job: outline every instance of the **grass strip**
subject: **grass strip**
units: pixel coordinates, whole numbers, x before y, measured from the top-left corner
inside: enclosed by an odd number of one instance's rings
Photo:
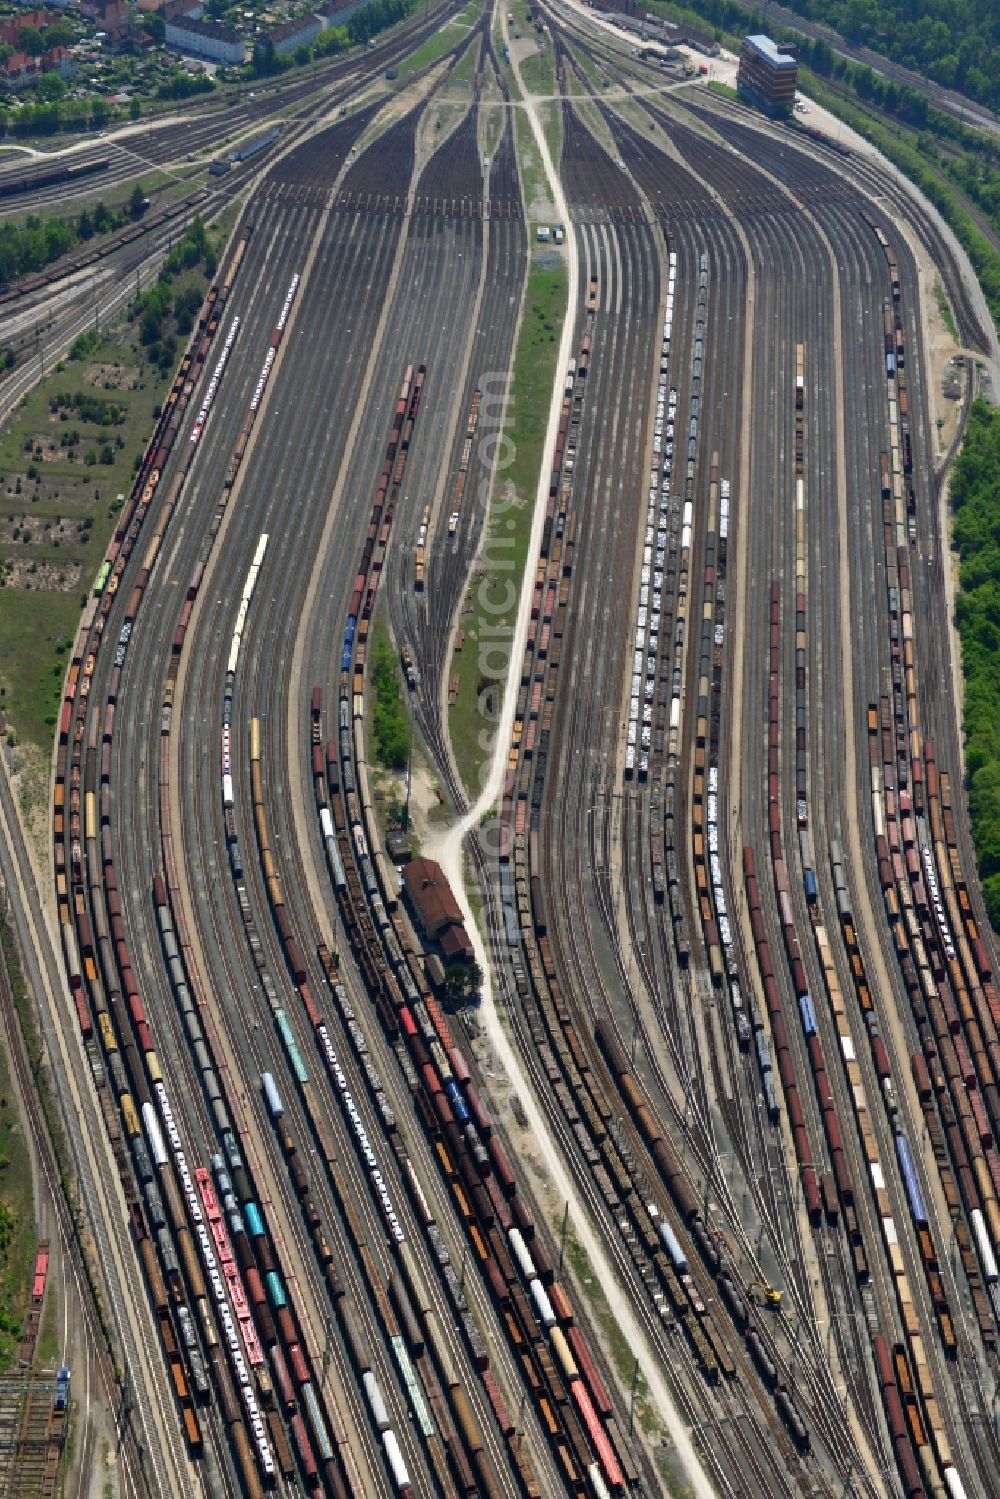
[[[934,297],[943,322],[952,339],[958,342],[959,337],[957,326],[949,300],[939,280],[935,280]]]
[[[452,662],[452,673],[458,677],[458,692],[448,715],[455,762],[472,797],[478,793],[481,773],[490,756],[508,670],[518,668],[509,657],[528,552],[534,503],[544,446],[562,322],[566,312],[568,279],[562,257],[550,251],[532,257],[527,282],[524,310],[508,388],[509,398],[503,435],[494,446],[502,458],[491,493],[480,560],[467,595],[460,624],[464,639]]]
[[[372,739],[377,763],[387,769],[399,771],[406,768],[410,746],[410,722],[403,691],[397,653],[391,642],[384,617],[380,612],[374,621],[371,638],[372,657],[370,670]]]
[[[396,70],[399,79],[404,79],[438,61],[457,46],[463,35],[468,33],[477,17],[478,6],[470,6],[450,23],[445,23],[419,47],[399,64]]]
[[[602,1283],[595,1274],[587,1252],[569,1227],[565,1234],[565,1257],[601,1332],[623,1386],[632,1392],[634,1421],[649,1441],[656,1443],[655,1460],[664,1482],[663,1492],[667,1499],[691,1499],[691,1489],[682,1476],[667,1432],[657,1412],[649,1402],[647,1386],[631,1345],[623,1332]],[[561,1216],[552,1228],[558,1238],[562,1237],[563,1221]]]

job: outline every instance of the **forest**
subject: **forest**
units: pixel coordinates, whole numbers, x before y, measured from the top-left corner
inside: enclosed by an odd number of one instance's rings
[[[865,46],[906,67],[994,109],[1000,107],[1000,8],[990,0],[783,0],[796,14],[833,28],[850,44]]]
[[[960,556],[960,591],[956,604],[956,618],[961,640],[965,690],[964,725],[971,825],[988,912],[994,928],[1000,931],[1000,411],[977,399],[971,409],[967,433],[952,479],[951,496],[954,513],[954,541]]]
[[[785,7],[808,21],[831,28],[851,45],[862,46],[991,108],[1000,110],[1000,7],[991,0],[781,0]],[[689,6],[711,25],[739,33],[750,28],[772,32],[774,28],[748,0],[685,0]]]

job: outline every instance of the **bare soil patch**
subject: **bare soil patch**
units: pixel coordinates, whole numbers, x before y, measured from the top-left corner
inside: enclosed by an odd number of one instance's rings
[[[101,389],[130,390],[137,388],[140,377],[140,369],[136,366],[99,362],[88,365],[83,376],[85,384]]]
[[[6,559],[3,564],[4,586],[27,591],[70,593],[79,587],[82,574],[82,564],[78,562],[50,562],[26,558]]]
[[[0,544],[29,544],[54,546],[63,545],[74,545],[86,542],[88,527],[78,520],[59,517],[29,516],[25,518],[0,515]]]

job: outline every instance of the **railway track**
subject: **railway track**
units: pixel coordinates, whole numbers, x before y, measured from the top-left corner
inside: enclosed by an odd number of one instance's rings
[[[944,667],[939,647],[913,655],[914,599],[935,598],[936,515],[905,480],[931,466],[907,254],[891,243],[899,188],[819,147],[809,156],[753,131],[739,110],[723,147],[717,109],[624,98],[591,114],[621,158],[601,146],[565,91],[581,36],[548,16],[557,45],[563,174],[583,283],[540,557],[495,855],[471,841],[507,1017],[558,1146],[706,1469],[727,1493],[740,1473],[762,1492],[880,1492],[897,1462],[909,1495],[977,1492],[999,1453],[972,1417],[991,1362],[952,1312],[975,1295],[979,1339],[989,1335],[998,1057],[992,971],[965,877],[948,766],[955,751],[949,697],[923,682]],[[410,927],[385,864],[365,731],[366,658],[378,606],[414,663],[415,724],[456,807],[466,802],[444,723],[452,632],[484,534],[469,482],[495,440],[489,370],[509,365],[527,253],[507,95],[488,19],[453,48],[443,78],[471,46],[508,108],[486,174],[483,90],[437,150],[424,129],[431,87],[401,116],[366,105],[286,155],[254,197],[122,517],[105,596],[91,607],[67,681],[53,822],[61,926],[85,1050],[109,1129],[190,1455],[212,1485],[233,1492],[299,1480],[314,1494],[374,1490],[374,1468],[400,1492],[656,1492],[657,1478],[592,1357],[544,1224],[530,1212],[464,1038],[433,996],[434,968]],[[923,1115],[943,1196],[969,1211],[960,1278],[942,1268],[946,1237],[919,1216],[900,1138]],[[850,479],[856,662],[841,666],[845,602],[825,579]],[[848,885],[817,853],[870,806],[849,880],[879,912],[847,923]],[[864,1001],[885,971],[910,1008],[886,1032],[884,1068]],[[214,1292],[212,1238],[225,1216],[243,1290]],[[916,1109],[902,1065],[917,1036],[930,1090]],[[753,1307],[752,1286],[780,1278],[786,1302],[772,1320]],[[855,431],[827,408],[846,388],[865,391]],[[851,338],[885,307],[891,348]],[[844,786],[831,745],[851,737],[857,783]],[[324,423],[293,393],[323,388],[336,420]],[[949,1378],[948,1324],[975,1395]],[[750,429],[735,398],[754,348]],[[955,304],[970,342],[983,335],[957,280]],[[871,1040],[838,1066],[849,1017]],[[744,648],[729,683],[735,628],[770,652]],[[759,1038],[766,1036],[786,1087],[780,1100]],[[759,862],[743,903],[741,846]],[[726,683],[746,706],[746,724],[730,722]]]

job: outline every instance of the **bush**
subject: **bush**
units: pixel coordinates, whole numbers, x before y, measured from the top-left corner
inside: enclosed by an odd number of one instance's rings
[[[98,338],[94,331],[90,330],[79,335],[72,345],[68,355],[71,360],[81,360],[88,357],[97,346]]]

